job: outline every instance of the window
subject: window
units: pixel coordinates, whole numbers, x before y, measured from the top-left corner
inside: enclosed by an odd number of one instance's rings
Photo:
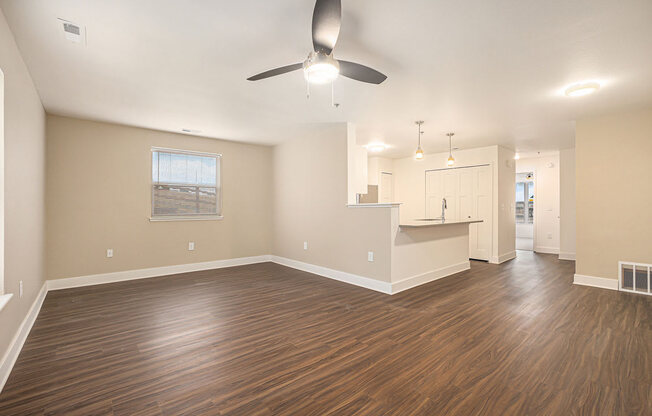
[[[221,175],[220,169],[221,155],[169,149],[152,148],[152,195],[151,216],[153,220],[204,219],[216,219],[221,218]]]

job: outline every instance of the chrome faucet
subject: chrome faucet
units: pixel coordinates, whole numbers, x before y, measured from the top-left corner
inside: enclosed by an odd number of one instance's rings
[[[447,203],[446,198],[443,198],[442,201],[442,212],[441,219],[443,223],[445,220],[445,209],[447,209]]]

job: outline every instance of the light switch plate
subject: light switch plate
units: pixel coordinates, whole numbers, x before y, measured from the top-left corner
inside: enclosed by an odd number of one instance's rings
[[[112,258],[113,256],[113,249],[110,248],[106,250],[106,257],[108,258]]]
[[[304,250],[308,250],[308,242],[304,242],[303,244],[303,248]]]
[[[188,250],[190,251],[194,251],[195,249],[195,243],[193,242],[189,242],[188,245]]]
[[[374,253],[373,251],[369,251],[368,254],[368,260],[369,262],[373,262],[374,260]]]

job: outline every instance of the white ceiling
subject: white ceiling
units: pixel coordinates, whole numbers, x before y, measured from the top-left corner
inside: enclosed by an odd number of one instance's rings
[[[652,0],[466,0],[343,0],[343,27],[334,56],[372,66],[389,76],[380,87],[342,78],[335,83],[335,96],[340,108],[331,107],[330,86],[312,86],[310,100],[306,99],[306,87],[301,71],[258,82],[245,81],[247,77],[267,69],[302,61],[311,49],[310,25],[314,0],[249,0],[227,1],[203,0],[0,0],[1,5],[48,112],[176,132],[184,128],[200,130],[201,135],[239,141],[272,144],[299,135],[314,123],[351,121],[358,124],[358,142],[384,141],[393,147],[384,153],[394,157],[412,154],[416,140],[415,119],[425,119],[423,145],[426,153],[447,150],[446,131],[455,131],[454,145],[461,148],[500,144],[520,151],[549,150],[574,146],[574,120],[580,117],[640,107],[652,102]],[[582,80],[600,80],[604,85],[597,94],[571,99],[560,93],[566,85]],[[58,17],[86,26],[87,46],[65,41]]]

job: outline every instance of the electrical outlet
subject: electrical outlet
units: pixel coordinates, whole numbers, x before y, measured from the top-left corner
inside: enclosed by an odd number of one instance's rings
[[[19,298],[22,298],[23,296],[23,283],[22,279],[19,283]]]
[[[548,233],[547,235],[547,239],[552,239],[553,238],[552,233]]]
[[[373,262],[374,260],[374,253],[373,251],[369,251],[368,254],[368,260],[369,262]]]
[[[113,249],[110,248],[106,250],[106,257],[108,258],[112,258],[113,256]]]
[[[195,243],[193,242],[189,242],[188,245],[188,250],[190,251],[194,251],[195,249]]]
[[[308,250],[308,242],[304,242],[303,244],[303,248],[304,250]]]

